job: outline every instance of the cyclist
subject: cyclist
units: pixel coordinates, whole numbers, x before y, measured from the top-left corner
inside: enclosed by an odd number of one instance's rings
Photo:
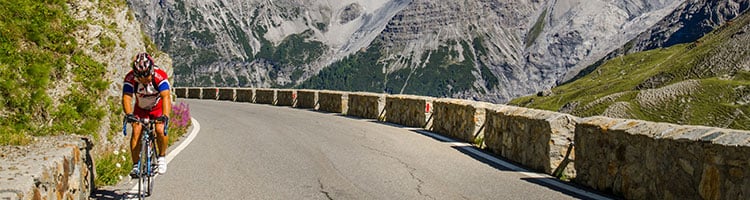
[[[168,142],[168,138],[165,134],[165,127],[163,122],[168,121],[171,109],[170,85],[168,81],[167,73],[155,65],[153,60],[148,53],[139,53],[133,58],[132,69],[125,77],[123,88],[122,103],[127,121],[132,122],[132,134],[130,142],[131,157],[134,164],[133,168],[130,174],[131,178],[137,176],[138,172],[137,164],[139,159],[140,137],[142,125],[135,121],[141,118],[155,119],[159,121],[156,125],[156,136],[159,153],[157,161],[158,165],[158,173],[165,174],[167,167],[165,158]],[[135,106],[132,106],[133,95],[135,98]]]

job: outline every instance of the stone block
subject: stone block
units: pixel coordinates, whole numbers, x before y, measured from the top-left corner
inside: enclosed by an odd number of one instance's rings
[[[487,108],[487,121],[485,125],[485,143],[489,149],[499,155],[537,171],[552,174],[563,161],[574,139],[575,125],[579,119],[573,116],[554,112],[499,105]],[[575,178],[575,169],[573,163],[569,162],[564,170],[559,173],[569,178]],[[575,152],[573,148],[568,156],[569,160],[575,160]]]
[[[430,107],[434,98],[421,96],[405,95],[389,95],[386,97],[385,108],[385,121],[410,127],[419,127],[424,128],[427,124],[427,120],[432,112],[433,109]]]
[[[235,92],[235,88],[220,88],[219,91],[218,100],[231,101],[235,101],[236,97]]]
[[[255,92],[256,96],[255,103],[262,104],[266,104],[275,105],[276,101],[276,90],[274,89],[256,89]]]
[[[197,99],[201,99],[202,89],[204,88],[188,88],[188,97],[186,98]]]
[[[218,95],[219,89],[217,88],[203,88],[202,91],[201,99],[216,100],[218,99]]]
[[[317,109],[318,107],[318,91],[316,90],[298,90],[297,92],[296,107],[301,108],[313,109]]]
[[[93,177],[93,162],[89,152],[93,145],[77,136],[38,137],[35,143],[25,147],[9,146],[0,146],[0,151],[4,153],[0,160],[0,195],[0,199],[87,199],[94,188]]]
[[[750,147],[747,143],[750,132],[697,126],[684,126],[672,124],[598,117],[585,119],[576,126],[575,140],[576,144],[576,167],[578,175],[575,181],[598,190],[611,191],[628,199],[692,199],[696,198],[711,199],[744,199],[750,194]]]
[[[296,92],[293,90],[278,90],[277,93],[277,100],[276,105],[279,106],[294,106],[296,96]]]
[[[475,139],[484,137],[480,129],[485,117],[485,108],[491,104],[473,101],[453,99],[438,99],[433,102],[434,111],[432,116],[433,120],[432,127],[428,127],[431,131],[469,143],[476,143]]]
[[[246,102],[253,103],[255,102],[254,95],[254,89],[247,88],[245,89],[236,89],[236,101],[239,102]]]
[[[377,119],[381,118],[384,110],[385,104],[385,94],[365,93],[360,92],[356,93],[348,93],[348,110],[347,115],[354,116],[371,119]]]
[[[176,90],[174,91],[177,98],[187,98],[187,88],[182,87],[178,87],[174,89]]]
[[[318,93],[319,103],[319,110],[327,112],[346,114],[347,108],[348,106],[347,101],[348,101],[347,97],[347,93],[334,91],[321,91]]]

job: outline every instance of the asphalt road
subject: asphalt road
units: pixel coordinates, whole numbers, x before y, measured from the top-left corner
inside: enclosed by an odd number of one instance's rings
[[[550,179],[510,170],[471,153],[468,149],[473,148],[439,140],[423,133],[396,125],[308,110],[255,104],[217,101],[178,99],[189,103],[192,115],[201,125],[200,131],[193,141],[169,163],[167,174],[157,176],[154,195],[150,199],[577,199],[586,197],[549,185]]]

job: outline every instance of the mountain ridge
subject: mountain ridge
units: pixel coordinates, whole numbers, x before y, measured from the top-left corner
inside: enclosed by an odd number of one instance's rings
[[[163,49],[176,57],[176,76],[181,86],[295,87],[415,94],[471,99],[501,103],[516,97],[547,90],[574,77],[580,71],[591,71],[587,67],[624,45],[683,6],[697,4],[705,1],[663,0],[631,0],[603,1],[559,0],[525,2],[469,0],[439,3],[423,0],[337,1],[245,1],[211,0],[198,4],[180,0],[171,0],[160,6],[154,6],[155,2],[129,1],[139,20],[151,28],[148,32]],[[354,58],[365,62],[357,66],[350,61]],[[341,74],[345,71],[363,73],[356,75]],[[471,81],[456,80],[452,74]],[[329,69],[333,66],[347,66],[340,69]],[[320,81],[321,77],[338,80]]]
[[[528,96],[511,101],[512,105],[557,111],[584,117],[599,115],[621,118],[629,118],[668,123],[699,125],[746,130],[750,129],[750,85],[750,55],[745,52],[750,42],[750,15],[746,11],[730,23],[726,23],[692,43],[682,44],[619,56],[607,61],[590,73],[576,80],[552,89],[546,95]]]

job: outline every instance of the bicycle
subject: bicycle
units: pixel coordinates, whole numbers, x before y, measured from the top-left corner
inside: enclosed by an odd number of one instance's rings
[[[130,121],[130,123],[137,122],[141,124],[142,128],[140,139],[141,141],[140,157],[138,163],[138,173],[135,177],[139,179],[138,184],[138,194],[139,199],[143,199],[152,195],[154,179],[157,173],[156,172],[158,168],[158,164],[156,163],[158,152],[157,144],[155,140],[155,125],[159,120],[144,118],[134,121]],[[127,136],[126,128],[129,121],[126,117],[123,121],[123,134]],[[168,121],[164,121],[165,135],[167,134]]]

